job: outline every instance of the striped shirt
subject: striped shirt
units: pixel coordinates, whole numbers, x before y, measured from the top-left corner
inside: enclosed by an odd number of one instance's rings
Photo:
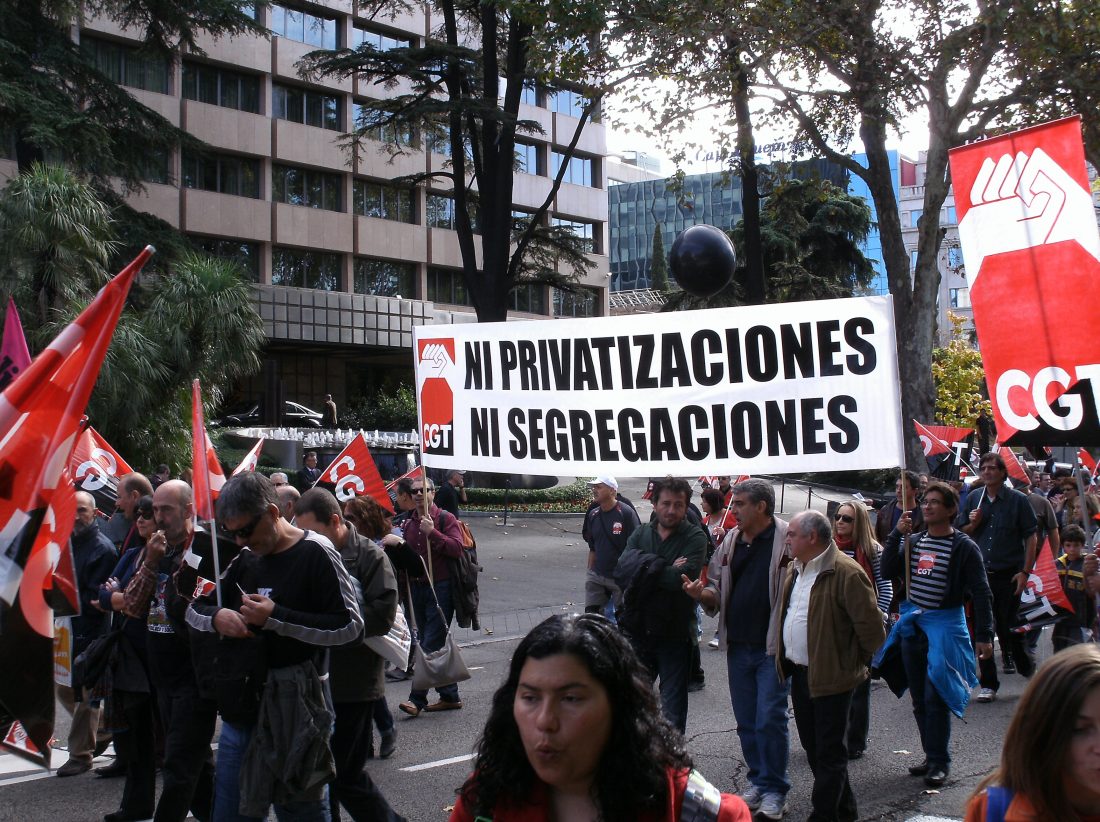
[[[927,609],[936,609],[940,607],[948,586],[948,568],[952,550],[953,534],[942,537],[933,537],[926,533],[910,545],[910,583],[908,599],[916,606]]]
[[[881,573],[880,556],[881,550],[876,543],[875,550],[866,552],[872,567],[873,575],[872,583],[876,590],[877,606],[882,613],[887,613],[893,598],[893,586],[892,581],[883,579]],[[844,555],[856,560],[854,547],[840,548]]]

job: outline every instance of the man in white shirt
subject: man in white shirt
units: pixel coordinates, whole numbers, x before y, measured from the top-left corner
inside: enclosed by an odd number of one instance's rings
[[[799,737],[814,776],[811,819],[816,822],[854,822],[858,817],[856,802],[848,780],[846,727],[853,692],[868,676],[868,663],[886,638],[882,616],[877,607],[874,586],[858,563],[844,555],[832,540],[832,526],[824,515],[811,509],[792,518],[786,536],[786,546],[793,560],[787,571],[775,616],[780,628],[777,662],[781,675],[791,675],[791,694]]]

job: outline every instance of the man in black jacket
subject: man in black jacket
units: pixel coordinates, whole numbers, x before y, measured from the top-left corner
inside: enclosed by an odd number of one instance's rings
[[[99,586],[110,576],[117,558],[114,546],[108,538],[100,532],[95,515],[95,501],[91,494],[79,490],[76,494],[76,515],[71,540],[75,574],[81,611],[79,615],[71,618],[72,639],[71,660],[83,652],[93,640],[105,633],[109,626],[107,615],[97,608]],[[97,747],[97,731],[100,715],[100,702],[91,700],[82,683],[74,681],[72,687],[57,685],[58,697],[72,718],[68,739],[69,759],[56,771],[59,777],[73,776],[89,770]]]
[[[372,721],[377,700],[385,700],[385,684],[382,658],[358,638],[349,644],[332,649],[330,660],[330,683],[335,712],[332,748],[336,769],[336,780],[331,786],[331,811],[334,822],[340,820],[338,804],[342,804],[355,822],[395,822],[402,819],[391,808],[365,769],[373,735]],[[326,536],[336,549],[357,590],[364,624],[363,636],[381,636],[389,631],[395,618],[398,596],[396,579],[390,562],[381,548],[343,519],[339,503],[327,489],[312,488],[295,503],[295,522],[297,526]],[[380,751],[383,758],[392,755],[397,738],[391,714],[389,732],[383,730]]]

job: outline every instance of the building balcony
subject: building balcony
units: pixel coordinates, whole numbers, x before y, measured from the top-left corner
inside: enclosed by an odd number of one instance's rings
[[[187,131],[199,139],[211,145],[241,153],[264,157],[271,154],[271,119],[265,116],[189,100],[183,101],[184,125]]]
[[[271,238],[271,205],[269,201],[193,189],[184,189],[183,223],[182,231],[213,236],[239,238],[257,242],[269,242]]]
[[[307,207],[275,203],[275,227],[272,241],[278,245],[286,245],[317,250],[348,253],[352,251],[354,234],[353,223],[354,217],[350,214]]]

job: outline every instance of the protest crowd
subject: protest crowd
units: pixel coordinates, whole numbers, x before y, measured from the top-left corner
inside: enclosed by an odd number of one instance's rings
[[[1001,675],[1034,673],[1037,627],[1054,622],[1053,651],[1096,645],[1097,545],[1074,518],[1094,508],[1095,487],[1079,500],[1074,479],[1024,467],[1026,480],[1013,482],[999,452],[983,454],[972,485],[900,471],[895,496],[874,512],[862,497],[841,502],[830,517],[814,509],[780,519],[771,481],[743,476],[657,480],[647,493],[654,511],[645,523],[612,475],[591,479],[592,501],[580,527],[589,552],[583,617],[549,619],[520,643],[506,683],[507,716],[494,707],[452,819],[525,819],[584,780],[590,805],[549,818],[696,819],[782,819],[787,812],[790,709],[813,776],[811,820],[859,819],[846,767],[865,753],[870,723],[870,679],[880,676],[899,697],[908,692],[924,760],[908,769],[931,789],[945,784],[951,769],[951,713],[962,718],[970,701],[994,701]],[[112,740],[116,757],[96,774],[122,777],[119,809],[104,820],[209,820],[304,820],[401,820],[366,767],[371,757],[391,757],[398,744],[397,725],[385,695],[385,678],[411,678],[409,697],[395,707],[407,717],[462,708],[463,667],[416,672],[432,652],[451,649],[451,622],[478,618],[462,571],[470,552],[459,506],[465,502],[463,471],[446,471],[440,488],[420,469],[391,484],[395,514],[367,494],[341,501],[324,485],[313,454],[297,489],[283,476],[244,471],[219,488],[215,539],[195,515],[195,491],[183,480],[131,472],[118,477],[116,511],[99,517],[94,495],[78,491],[72,546],[82,611],[71,619],[73,680],[56,691],[72,720],[61,778],[83,774]],[[750,786],[738,796],[719,794],[692,765],[684,740],[689,691],[699,686],[701,644],[726,652],[730,702]],[[628,711],[649,730],[650,763],[664,763],[647,777],[593,733],[595,693],[617,729]],[[1028,623],[1020,599],[1043,551],[1071,607],[1052,609],[1057,619]],[[614,767],[632,768],[654,802],[633,805],[605,782]],[[717,617],[716,635],[702,639],[701,613]],[[683,813],[702,795],[698,817]],[[378,641],[405,635],[388,650]],[[210,750],[220,716],[217,756]],[[575,701],[590,713],[573,717]]]

